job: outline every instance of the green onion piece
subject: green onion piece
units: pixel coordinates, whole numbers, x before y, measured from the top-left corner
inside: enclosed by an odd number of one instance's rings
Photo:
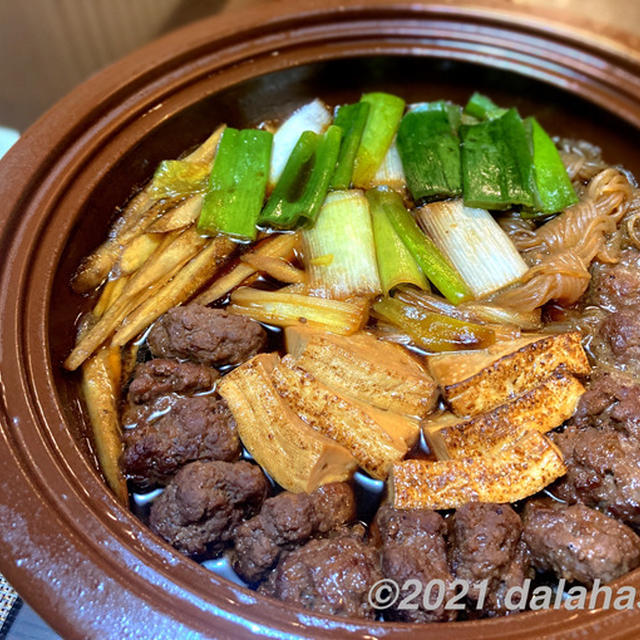
[[[444,100],[439,100],[432,102],[427,102],[413,103],[408,105],[408,112],[427,110],[446,110],[451,125],[452,131],[456,132],[462,123],[468,124],[477,123],[479,119],[464,113],[461,106]]]
[[[303,252],[308,281],[309,294],[321,297],[341,300],[356,296],[375,296],[381,294],[381,287],[378,271],[372,223],[368,202],[361,190],[347,190],[329,192],[320,211],[315,225],[302,233]]]
[[[530,135],[533,151],[536,208],[544,214],[556,213],[576,203],[578,199],[568,174],[557,149],[553,141],[534,117],[525,119],[525,125]]]
[[[298,200],[301,196],[303,187],[302,182],[306,173],[308,175],[321,137],[312,131],[305,131],[301,135],[295,145],[282,172],[277,184],[259,218],[260,224],[268,224],[272,226],[285,226],[285,210],[287,205]],[[292,227],[297,220],[292,222]]]
[[[351,185],[354,163],[371,106],[366,102],[359,102],[354,104],[343,105],[339,107],[333,124],[342,128],[343,136],[337,166],[331,181],[331,188],[337,190],[348,189]]]
[[[401,287],[396,290],[393,297],[407,304],[422,308],[426,311],[481,324],[505,325],[502,330],[493,327],[498,337],[498,330],[505,336],[515,328],[531,330],[539,330],[541,326],[541,312],[539,308],[531,312],[521,311],[504,308],[489,302],[470,301],[456,306],[452,305],[438,296],[410,287]]]
[[[380,186],[395,190],[403,194],[406,192],[406,180],[401,158],[398,151],[396,140],[391,145],[375,175],[372,181],[372,188]]]
[[[223,133],[209,181],[209,189],[205,196],[202,211],[198,220],[197,228],[201,233],[210,234],[221,232],[242,238],[256,239],[256,224],[264,199],[269,170],[273,134],[266,131],[250,129],[239,130],[227,127]]]
[[[322,136],[308,131],[301,135],[274,190],[271,195],[259,219],[260,224],[282,229],[291,229],[303,223],[310,226],[314,223],[328,190],[330,180],[334,172],[339,151],[342,133],[339,127],[332,124]]]
[[[462,141],[462,171],[464,203],[469,206],[495,210],[506,209],[516,204],[532,207],[534,203],[533,159],[526,130],[522,120],[515,109],[510,109],[500,117],[474,125],[462,125],[459,130]]]
[[[464,112],[461,115],[461,124],[471,125],[475,124],[479,124],[480,120]]]
[[[156,198],[171,198],[202,193],[206,192],[211,165],[206,162],[193,162],[185,160],[165,160],[160,163],[154,174],[151,185],[151,190]]]
[[[462,109],[459,105],[443,100],[439,100],[432,102],[415,103],[409,111],[442,111],[446,112],[452,131],[456,133],[461,123],[462,113]]]
[[[304,131],[311,131],[318,134],[323,134],[331,123],[332,117],[330,110],[322,101],[317,98],[312,101],[298,108],[283,122],[274,135],[272,149],[269,184],[270,190],[274,187],[279,179],[298,140]]]
[[[392,142],[403,114],[405,102],[402,98],[386,93],[376,92],[362,95],[361,101],[370,104],[370,110],[355,159],[352,180],[354,186],[365,188],[370,185]]]
[[[527,272],[528,267],[511,240],[489,212],[484,209],[468,207],[459,199],[429,203],[416,212],[416,217],[419,224],[429,235],[437,246],[455,267],[475,297],[481,298],[519,280]]]
[[[416,202],[426,199],[443,198],[457,196],[462,192],[460,165],[460,147],[458,138],[451,117],[457,112],[448,110],[446,103],[441,102],[431,105],[422,105],[404,116],[399,127],[397,139],[398,149],[401,157],[409,191]]]
[[[387,294],[396,287],[402,284],[411,284],[421,289],[428,290],[430,286],[420,268],[389,220],[387,214],[378,197],[368,195],[370,205],[378,268],[383,292]]]
[[[431,240],[419,228],[411,214],[405,208],[400,195],[394,192],[388,191],[373,190],[366,193],[372,209],[382,208],[393,227],[425,275],[449,301],[456,304],[472,298],[472,294],[458,273]]]
[[[435,313],[427,312],[420,308],[400,301],[393,298],[384,298],[374,304],[372,310],[375,317],[391,324],[404,331],[416,345],[428,351],[435,352],[483,348],[495,343],[495,333],[491,328],[481,325]]]
[[[475,117],[479,120],[491,119],[502,116],[507,110],[499,107],[488,97],[482,94],[475,92],[471,97],[464,109],[464,113],[469,116]]]

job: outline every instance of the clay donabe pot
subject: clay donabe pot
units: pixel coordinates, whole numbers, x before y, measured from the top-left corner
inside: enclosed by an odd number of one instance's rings
[[[603,147],[606,158],[640,174],[637,144],[640,125],[640,61],[629,40],[613,40],[598,32],[560,25],[557,21],[492,8],[326,0],[319,2],[277,2],[248,12],[202,21],[161,39],[98,74],[61,101],[28,131],[0,165],[0,419],[0,569],[26,600],[65,637],[102,638],[248,637],[253,632],[269,637],[415,638],[418,632],[444,639],[640,637],[640,613],[631,611],[545,611],[489,620],[415,626],[331,618],[264,598],[224,579],[170,549],[116,502],[104,485],[87,441],[77,375],[65,373],[59,364],[72,345],[75,320],[88,301],[72,294],[67,283],[79,260],[102,240],[118,206],[149,178],[156,164],[202,141],[219,121],[242,127],[282,115],[316,95],[332,103],[355,98],[364,90],[380,89],[399,93],[408,100],[466,99],[473,89],[488,92],[499,103],[516,106],[525,114],[534,113],[553,134],[583,137]],[[640,587],[639,570],[619,581]]]

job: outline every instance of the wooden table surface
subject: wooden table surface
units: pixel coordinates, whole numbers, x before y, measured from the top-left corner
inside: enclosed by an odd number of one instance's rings
[[[264,4],[266,0],[32,0],[24,1],[0,0],[0,125],[23,130],[54,102],[92,73],[141,45],[171,30],[202,17],[228,10],[249,11],[258,4]],[[640,40],[640,0],[493,0],[494,4],[512,8],[542,10],[559,13],[565,21],[580,21],[633,31]],[[459,0],[463,4],[474,4],[474,0]],[[438,0],[453,3],[458,0]]]

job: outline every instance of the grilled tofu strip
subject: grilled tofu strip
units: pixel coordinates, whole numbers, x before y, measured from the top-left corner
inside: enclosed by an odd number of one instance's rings
[[[275,481],[287,490],[294,492],[311,492],[322,484],[343,481],[349,478],[357,466],[356,461],[346,449],[305,424],[288,406],[275,390],[270,378],[270,372],[278,361],[277,354],[261,354],[223,377],[218,386],[219,393],[226,400],[236,421],[241,441],[254,458],[271,476]]]
[[[480,414],[499,406],[537,385],[547,378],[559,367],[564,367],[567,372],[578,375],[587,375],[591,370],[581,342],[581,335],[578,331],[554,335],[532,335],[504,343],[497,343],[483,350],[433,356],[428,359],[430,372],[442,389],[445,398],[456,415],[463,417]]]
[[[438,395],[438,386],[420,363],[401,346],[383,341],[364,331],[347,337],[295,327],[285,329],[286,348],[295,359],[298,366],[312,374],[316,379],[341,393],[378,408],[412,416],[423,417],[434,409]]]
[[[373,477],[379,479],[386,479],[392,465],[403,457],[409,448],[400,434],[390,434],[377,422],[372,418],[370,413],[315,379],[311,374],[296,366],[295,361],[289,356],[285,356],[273,370],[271,375],[275,388],[297,414],[314,429],[344,446],[355,458],[363,469]]]
[[[582,384],[573,376],[559,368],[552,375],[537,386],[522,394],[512,401],[485,413],[466,419],[460,419],[449,412],[423,422],[423,431],[431,449],[439,459],[458,458],[467,456],[482,455],[497,447],[503,447],[515,441],[527,431],[535,431],[545,433],[560,425],[574,414],[580,398],[585,390]]]
[[[461,458],[453,460],[434,461],[411,459],[395,463],[391,473],[391,490],[393,506],[397,509],[446,509],[457,508],[469,502],[485,502],[508,503],[523,499],[538,492],[566,472],[561,453],[549,439],[537,432],[527,432],[510,447],[498,450],[487,456]]]
[[[356,407],[360,409],[365,413],[387,433],[394,438],[402,440],[408,449],[411,449],[417,442],[420,436],[420,423],[418,419],[391,411],[387,411],[359,401],[349,397],[348,400]]]

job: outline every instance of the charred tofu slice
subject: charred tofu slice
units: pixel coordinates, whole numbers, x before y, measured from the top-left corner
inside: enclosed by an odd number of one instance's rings
[[[310,492],[324,484],[343,481],[350,477],[357,466],[355,459],[345,448],[311,428],[298,417],[276,391],[271,381],[270,372],[279,360],[277,354],[260,354],[222,378],[218,387],[220,395],[226,400],[236,421],[239,435],[244,445],[254,458],[271,476],[279,485],[292,492]]]
[[[484,502],[507,503],[523,499],[538,492],[566,472],[561,453],[549,439],[537,432],[527,432],[512,445],[486,456],[460,458],[452,460],[434,461],[411,459],[394,464],[391,474],[391,490],[393,506],[397,509],[446,509],[457,508],[469,502]]]
[[[482,350],[432,356],[428,359],[430,372],[440,386],[446,400],[455,414],[462,417],[477,415],[499,406],[539,384],[560,367],[575,375],[587,375],[591,370],[581,342],[581,336],[578,331],[554,335],[531,335],[507,342],[501,342]]]
[[[522,394],[512,401],[487,412],[463,420],[448,412],[424,421],[422,425],[423,431],[431,449],[439,459],[457,458],[485,454],[497,447],[501,448],[512,443],[528,431],[535,431],[545,433],[557,427],[574,415],[580,398],[585,390],[582,384],[572,375],[559,368],[552,375],[537,386]]]
[[[394,438],[403,440],[409,450],[416,444],[420,436],[420,421],[416,418],[393,412],[380,409],[371,405],[361,402],[352,398],[348,398],[351,403],[365,413],[385,431]]]
[[[352,454],[362,468],[374,478],[386,479],[392,465],[404,457],[408,449],[404,438],[405,426],[393,433],[388,432],[383,425],[374,420],[370,412],[318,381],[309,373],[298,367],[290,356],[285,356],[273,370],[271,376],[276,390],[287,402],[292,409],[312,428],[342,445]]]
[[[366,332],[361,332],[347,337],[292,327],[285,330],[287,350],[295,359],[298,366],[312,374],[316,379],[339,392],[381,409],[423,418],[435,408],[439,392],[436,383],[421,364],[400,345],[385,342]]]

